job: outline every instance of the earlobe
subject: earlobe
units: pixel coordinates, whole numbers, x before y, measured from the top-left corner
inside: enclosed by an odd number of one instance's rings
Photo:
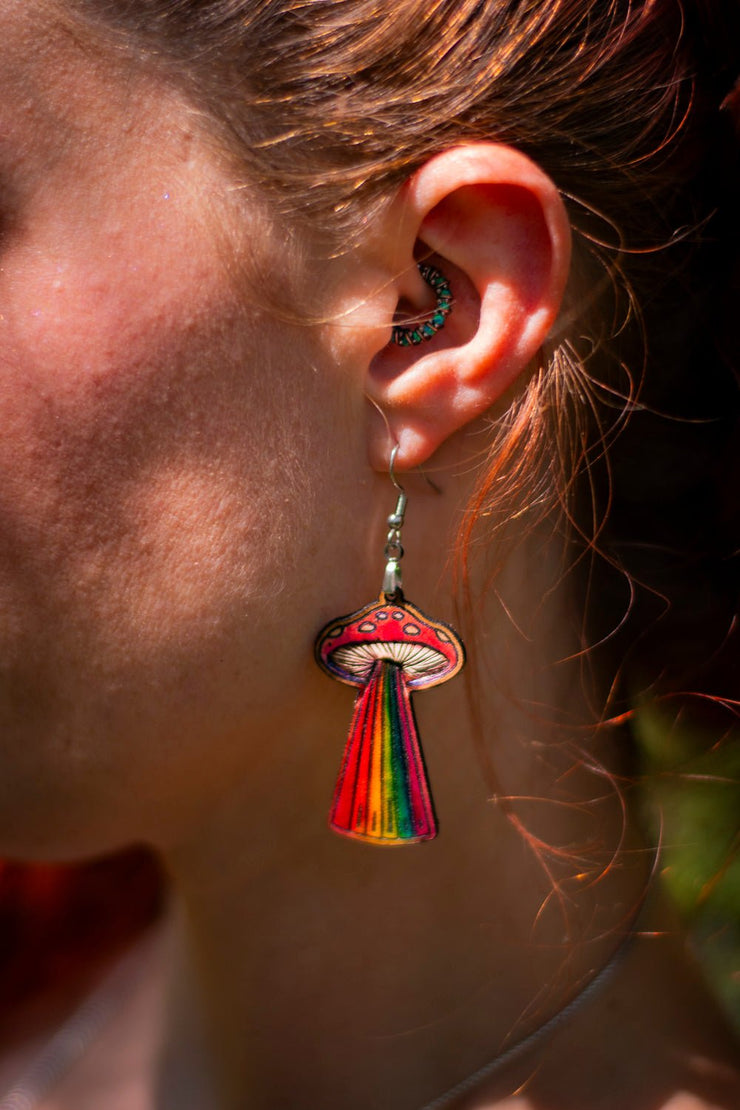
[[[390,344],[377,353],[368,370],[367,394],[388,417],[391,434],[399,445],[398,467],[409,468],[425,462],[447,438],[491,407],[532,361],[550,331],[560,306],[570,261],[570,229],[562,201],[552,181],[525,155],[499,144],[473,144],[443,152],[421,168],[399,196],[407,241],[395,245],[405,256],[404,270],[398,281],[399,317],[420,318],[434,309],[434,299],[417,273],[416,259],[427,258],[448,280],[453,296],[452,309],[443,327],[430,340],[406,347]],[[369,443],[371,463],[380,470],[388,464],[388,429],[373,423]]]

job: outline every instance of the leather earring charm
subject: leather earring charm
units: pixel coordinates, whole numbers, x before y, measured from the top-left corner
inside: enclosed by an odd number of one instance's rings
[[[379,599],[350,614],[330,621],[320,632],[315,643],[315,657],[320,667],[334,679],[359,688],[329,818],[330,827],[341,834],[379,844],[408,843],[431,839],[437,835],[437,824],[411,700],[412,692],[446,682],[460,672],[466,658],[462,641],[449,626],[426,616],[404,598],[399,564],[404,552],[400,541],[407,496],[394,477],[393,466],[398,448],[394,447],[391,457],[390,475],[399,492],[396,511],[388,517],[389,530],[385,547],[386,569]]]

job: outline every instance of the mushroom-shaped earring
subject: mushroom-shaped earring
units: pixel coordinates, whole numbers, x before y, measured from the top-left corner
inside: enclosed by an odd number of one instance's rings
[[[391,457],[390,476],[400,493],[395,512],[388,517],[389,531],[385,548],[386,566],[380,599],[349,615],[330,621],[317,636],[315,654],[319,666],[336,680],[359,688],[330,814],[330,827],[344,835],[383,844],[408,843],[435,838],[437,826],[411,701],[412,691],[443,683],[458,673],[464,664],[464,646],[455,632],[446,624],[430,619],[403,598],[399,560],[404,555],[399,536],[404,519],[407,496],[394,477],[393,466],[398,448],[394,447]]]

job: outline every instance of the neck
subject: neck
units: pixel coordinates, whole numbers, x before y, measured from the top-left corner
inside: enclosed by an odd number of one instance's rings
[[[474,706],[464,683],[451,683],[418,699],[417,711],[441,824],[440,837],[426,845],[379,848],[337,837],[326,829],[325,814],[352,699],[339,689],[341,712],[305,710],[268,741],[274,750],[289,754],[236,787],[191,839],[171,851],[169,862],[181,902],[181,961],[193,983],[193,997],[178,999],[173,1011],[201,1010],[225,1108],[264,1110],[285,1106],[401,1110],[422,1106],[553,1017],[614,954],[638,907],[646,879],[646,858],[625,826],[622,799],[603,784],[619,771],[621,738],[584,729],[588,712],[572,666],[545,667],[510,621],[500,622],[501,636],[468,647],[483,679]],[[472,738],[482,731],[496,771],[498,797],[493,800]],[[565,743],[563,721],[555,722],[536,706],[569,706],[569,739]],[[517,678],[518,701],[507,695],[507,683]]]

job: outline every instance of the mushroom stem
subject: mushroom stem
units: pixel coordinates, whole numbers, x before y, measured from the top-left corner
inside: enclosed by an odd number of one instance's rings
[[[437,830],[430,792],[408,687],[402,666],[390,660],[379,659],[356,700],[343,760],[336,785],[329,823],[333,829],[348,836],[386,843],[406,843],[434,838]]]

